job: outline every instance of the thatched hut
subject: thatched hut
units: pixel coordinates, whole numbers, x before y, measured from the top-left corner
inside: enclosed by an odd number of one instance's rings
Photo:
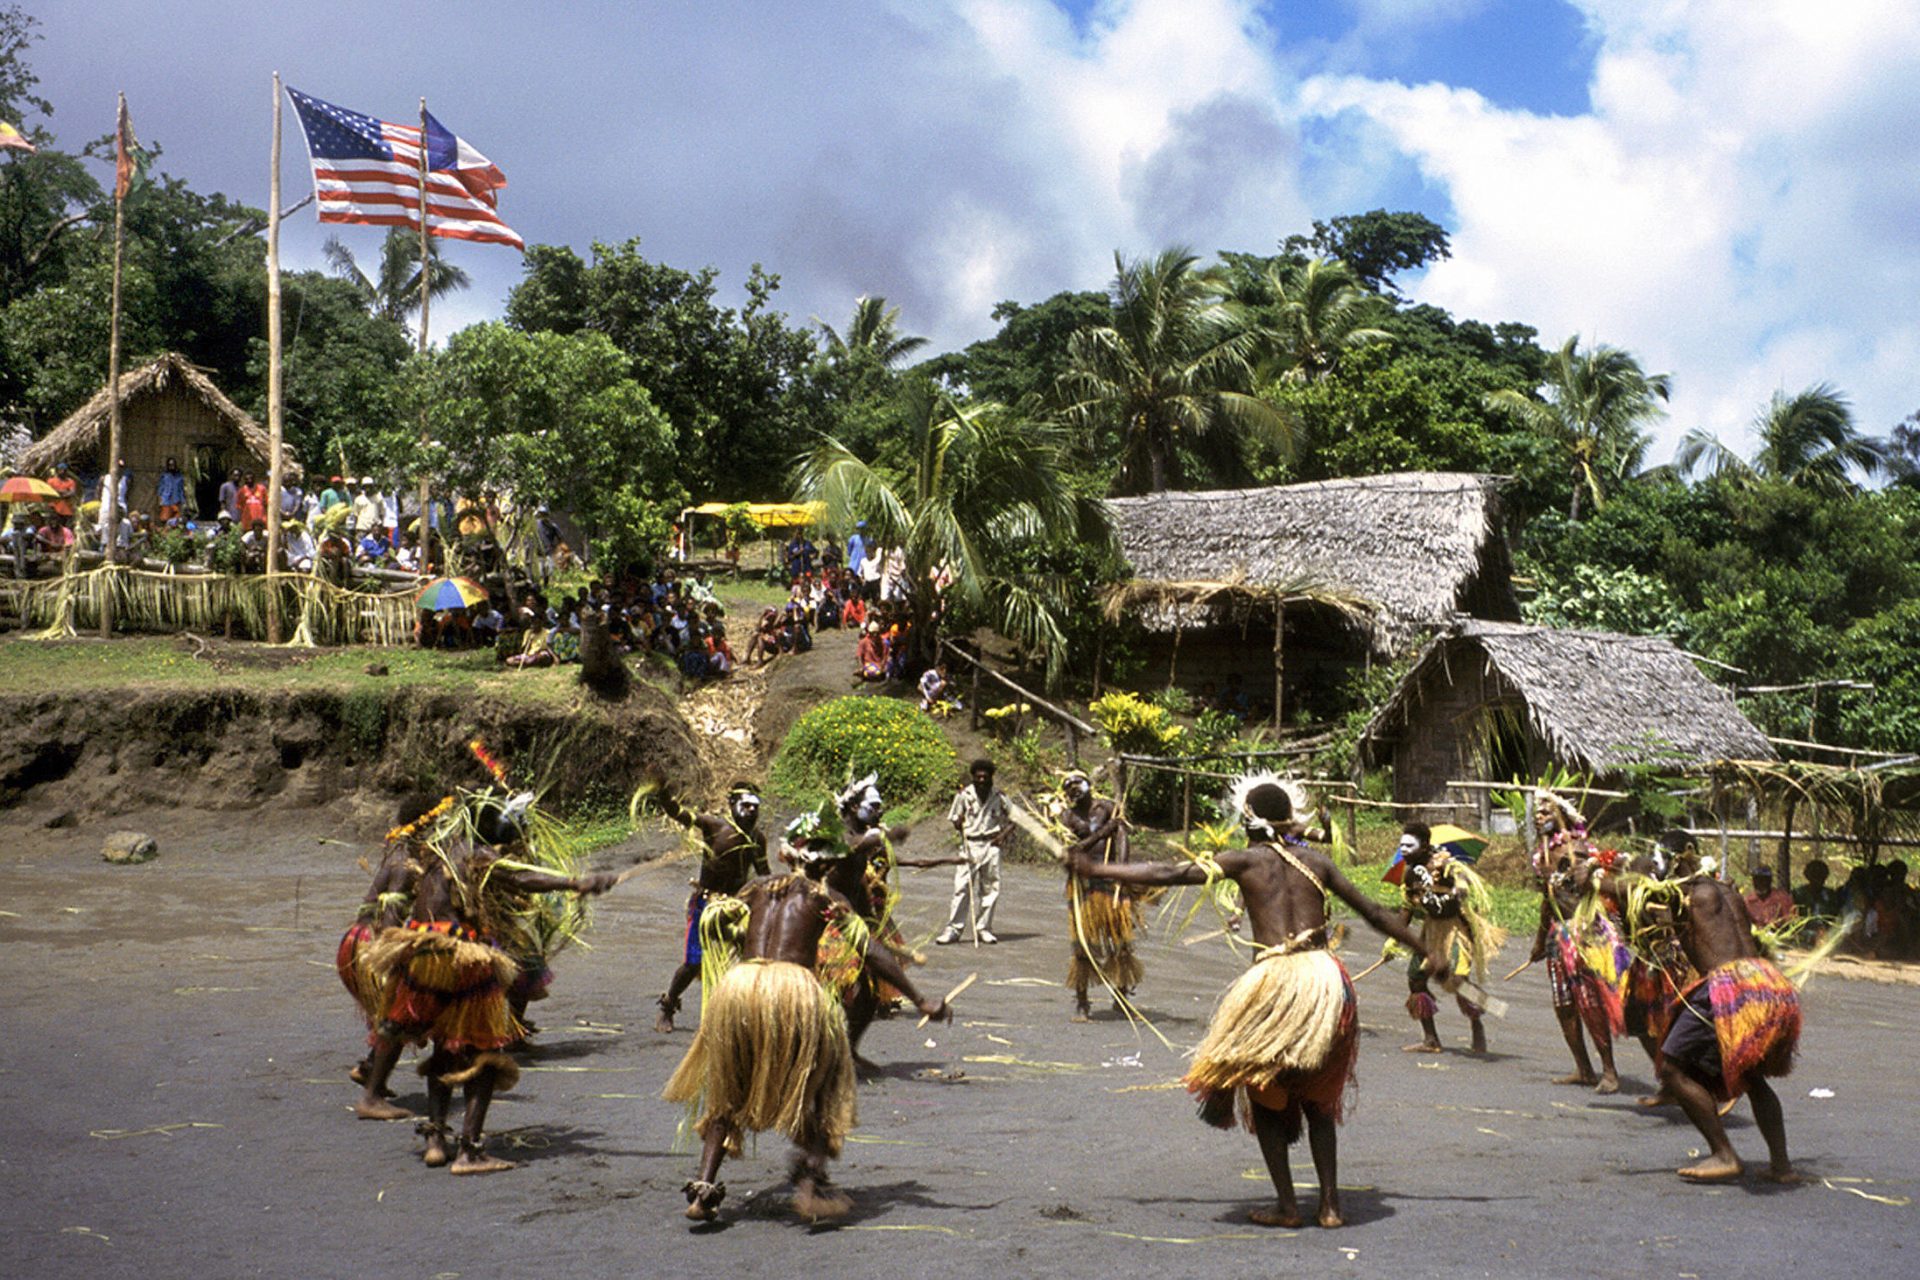
[[[219,390],[205,374],[177,353],[166,353],[146,365],[121,374],[122,452],[133,478],[128,491],[128,505],[140,510],[153,504],[153,488],[168,456],[178,459],[189,480],[188,503],[202,514],[214,513],[219,486],[233,467],[265,476],[270,455],[269,434]],[[108,469],[108,425],[111,406],[110,389],[104,387],[20,457],[21,470],[40,475],[63,459],[83,475],[104,475]],[[290,450],[283,451],[287,475],[298,476],[301,471]]]
[[[1393,764],[1394,798],[1402,804],[1480,803],[1447,783],[1535,778],[1554,768],[1584,772],[1601,788],[1631,765],[1652,764],[1677,769],[1722,760],[1773,760],[1768,739],[1739,711],[1730,692],[1706,678],[1694,661],[1665,638],[1464,620],[1431,642],[1367,727],[1360,743],[1363,762]]]
[[[1314,712],[1347,671],[1372,659],[1410,651],[1423,634],[1461,615],[1500,620],[1519,618],[1494,476],[1451,473],[1403,473],[1256,489],[1164,493],[1109,502],[1132,577],[1108,594],[1108,616],[1138,618],[1148,629],[1150,663],[1190,689],[1242,680],[1255,702]]]

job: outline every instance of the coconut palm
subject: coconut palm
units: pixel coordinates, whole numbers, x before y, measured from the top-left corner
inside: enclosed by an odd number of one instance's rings
[[[844,336],[829,325],[815,317],[826,338],[829,355],[843,361],[864,353],[884,368],[891,368],[908,355],[926,345],[926,337],[903,335],[898,332],[899,307],[888,308],[884,296],[863,296],[857,299],[853,318]]]
[[[1858,489],[1851,472],[1872,476],[1884,470],[1889,460],[1888,443],[1861,435],[1853,425],[1850,405],[1830,383],[1820,383],[1791,396],[1776,391],[1753,424],[1760,446],[1750,463],[1702,427],[1689,431],[1676,451],[1675,464],[1683,473],[1726,477],[1743,484],[1762,479],[1834,493]]]
[[[1201,269],[1195,256],[1183,248],[1171,248],[1152,258],[1128,262],[1116,254],[1116,275],[1110,289],[1111,325],[1075,331],[1068,345],[1068,370],[1060,378],[1069,423],[1119,434],[1122,459],[1112,487],[1120,495],[1158,492],[1182,484],[1181,451],[1191,450],[1220,469],[1236,469],[1246,444],[1255,441],[1287,450],[1293,445],[1288,420],[1272,405],[1253,394],[1254,364],[1262,339],[1238,306],[1223,299],[1219,274]]]
[[[1377,297],[1360,286],[1351,267],[1337,259],[1318,257],[1303,264],[1281,260],[1272,261],[1250,287],[1241,291],[1238,299],[1259,317],[1266,376],[1314,382],[1332,372],[1345,351],[1392,341],[1392,334],[1368,324]]]
[[[1018,419],[996,404],[961,407],[926,378],[911,377],[902,391],[906,461],[897,477],[869,464],[836,438],[824,437],[796,465],[797,500],[825,502],[830,522],[843,528],[866,519],[872,544],[905,550],[915,642],[924,658],[933,649],[936,608],[945,596],[988,611],[999,631],[1031,650],[1045,653],[1050,681],[1058,679],[1066,657],[1060,617],[1061,584],[1023,575],[1014,568],[1018,552],[1049,537],[1069,537],[1111,548],[1114,536],[1103,503],[1076,494],[1069,482],[1068,441],[1059,425]]]
[[[405,328],[408,318],[420,308],[419,235],[415,232],[392,227],[383,241],[377,274],[369,274],[358,262],[351,250],[336,237],[329,237],[322,248],[325,258],[336,274],[354,285],[369,313]],[[429,292],[433,299],[470,286],[470,277],[464,270],[443,260],[437,240],[428,240]]]
[[[1604,344],[1579,353],[1577,335],[1569,338],[1548,362],[1543,401],[1509,388],[1487,394],[1483,402],[1489,410],[1503,414],[1519,425],[1554,443],[1567,459],[1574,482],[1569,511],[1570,521],[1579,521],[1584,498],[1590,496],[1596,508],[1604,503],[1606,483],[1632,475],[1644,458],[1650,440],[1641,425],[1659,415],[1671,392],[1669,375],[1644,373],[1634,355]]]

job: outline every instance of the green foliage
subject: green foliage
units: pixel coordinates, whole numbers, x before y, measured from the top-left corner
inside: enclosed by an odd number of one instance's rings
[[[1414,665],[1414,654],[1395,662],[1374,664],[1352,671],[1343,682],[1340,700],[1345,710],[1328,744],[1314,759],[1315,771],[1326,776],[1345,777],[1349,775],[1355,762],[1360,738],[1376,710],[1383,705]]]
[[[1360,214],[1335,216],[1329,223],[1314,219],[1312,235],[1291,235],[1281,244],[1284,253],[1298,257],[1327,256],[1347,264],[1363,287],[1391,297],[1393,276],[1451,256],[1447,230],[1417,212],[1378,209]]]
[[[199,548],[195,538],[183,530],[163,528],[156,533],[151,544],[150,553],[153,557],[173,566],[185,565],[193,560]]]
[[[909,702],[874,696],[846,696],[818,705],[799,718],[774,759],[771,776],[774,789],[790,800],[810,805],[844,786],[850,779],[876,771],[881,792],[891,807],[935,799],[958,777],[958,757],[937,724]]]
[[[916,371],[941,382],[952,393],[964,391],[975,399],[1017,406],[1053,398],[1060,378],[1069,368],[1069,347],[1075,332],[1108,324],[1111,318],[1108,299],[1102,292],[1062,292],[1029,307],[1009,300],[996,305],[991,316],[1002,325],[994,337],[972,343],[963,352],[937,356],[917,366]]]
[[[241,540],[243,535],[236,527],[225,533],[217,535],[207,544],[206,561],[207,567],[217,573],[237,575],[245,571],[246,553]]]
[[[1526,620],[1540,625],[1608,631],[1636,635],[1664,635],[1685,642],[1689,623],[1678,599],[1668,583],[1631,567],[1608,569],[1591,564],[1577,564],[1567,574],[1541,582],[1537,594],[1525,607]]]
[[[358,757],[370,757],[377,754],[385,743],[387,724],[388,700],[385,688],[360,688],[348,693],[340,702],[343,735],[351,751]]]

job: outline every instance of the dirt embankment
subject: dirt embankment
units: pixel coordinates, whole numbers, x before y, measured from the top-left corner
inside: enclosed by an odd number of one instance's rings
[[[224,690],[105,690],[0,696],[0,715],[10,730],[0,742],[0,809],[31,799],[77,821],[158,806],[240,811],[265,806],[310,808],[345,803],[375,811],[390,809],[392,795],[412,789],[482,784],[486,779],[465,745],[477,736],[523,780],[546,788],[549,801],[562,805],[623,801],[645,767],[658,767],[678,788],[698,792],[707,780],[689,727],[670,697],[638,684],[627,699],[614,705],[584,695],[571,705],[534,705],[479,701],[419,686],[283,692]]]

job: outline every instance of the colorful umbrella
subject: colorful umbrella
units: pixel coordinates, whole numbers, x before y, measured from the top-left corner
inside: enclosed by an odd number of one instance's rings
[[[1433,847],[1446,852],[1458,860],[1470,864],[1474,863],[1489,843],[1486,838],[1451,824],[1437,824],[1431,828],[1430,841]],[[1382,877],[1383,881],[1396,885],[1401,884],[1405,875],[1404,853],[1396,848],[1393,861]]]
[[[420,592],[416,602],[418,608],[437,611],[471,607],[486,600],[488,595],[481,586],[466,578],[444,577],[432,581]]]
[[[57,499],[60,495],[51,485],[39,479],[27,476],[13,476],[0,485],[0,501],[11,502],[49,502]]]

